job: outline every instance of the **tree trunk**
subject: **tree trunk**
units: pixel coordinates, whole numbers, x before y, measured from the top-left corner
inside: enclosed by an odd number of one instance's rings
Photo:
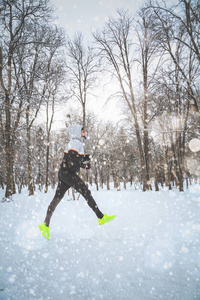
[[[13,150],[13,142],[11,139],[11,121],[10,102],[9,95],[10,94],[6,93],[5,108],[6,116],[5,133],[6,131],[5,138],[5,142],[6,162],[6,188],[5,197],[8,198],[12,195],[16,193],[14,181],[13,168],[13,159],[14,155]]]
[[[83,128],[86,129],[85,127],[86,125],[86,106],[84,100],[82,103],[82,108],[83,112],[82,110],[83,116],[83,120],[82,123],[83,121],[82,125],[83,123]]]
[[[183,182],[184,180],[183,175],[183,171],[182,158],[181,154],[182,152],[180,149],[178,152],[178,165],[179,173],[178,171],[179,177],[178,176],[179,184],[179,191],[182,192],[184,191]]]
[[[138,121],[137,112],[135,104],[135,99],[132,86],[131,77],[129,77],[130,90],[131,94],[132,107],[128,106],[132,109],[131,110],[134,120],[134,123],[136,131],[136,135],[138,144],[138,148],[142,172],[143,192],[144,190],[145,192],[148,188],[146,170],[146,166],[145,162],[144,153],[142,145],[142,141],[141,137],[140,128]],[[127,97],[125,98],[127,99]],[[127,101],[129,100],[125,100]]]
[[[45,193],[47,193],[49,184],[49,155],[50,141],[50,137],[51,131],[54,115],[55,96],[55,95],[53,92],[52,105],[52,109],[50,121],[49,123],[49,97],[48,99],[46,109],[46,125],[47,139],[47,143],[46,160],[46,174],[45,189]]]
[[[94,178],[95,182],[97,191],[99,190],[98,183],[98,172],[97,167],[95,162],[95,180]]]
[[[169,172],[168,159],[168,155],[167,157],[168,150],[165,151],[164,162],[164,167],[165,181],[165,185],[169,187],[169,190],[173,189],[171,187],[171,182],[169,176]]]
[[[157,169],[157,165],[156,163],[153,167],[153,159],[151,154],[150,152],[149,157],[151,164],[151,169],[154,177],[155,191],[159,191],[158,180],[158,173],[157,175],[158,171]],[[156,155],[155,156],[155,160],[157,160]]]
[[[29,125],[29,117],[30,107],[28,103],[26,111],[26,130],[27,138],[26,142],[27,146],[27,156],[28,174],[28,184],[29,196],[32,195],[34,195],[33,182],[32,173],[31,156],[31,133],[30,135],[31,127]]]
[[[107,165],[107,173],[106,180],[107,190],[110,190],[110,168],[108,164]]]
[[[48,135],[47,142],[46,157],[46,172],[45,187],[45,193],[47,193],[49,184],[49,137]]]
[[[149,145],[148,130],[146,124],[143,125],[145,125],[144,130],[144,155],[145,159],[146,175],[145,173],[146,179],[147,189],[150,189],[151,184],[150,183],[149,164],[150,166],[149,161]]]
[[[28,184],[29,196],[32,195],[34,195],[33,181],[32,174],[31,156],[31,141],[30,132],[30,128],[28,125],[27,130],[27,156],[28,172]]]
[[[126,188],[126,165],[124,160],[123,165],[123,186],[125,190]]]
[[[138,148],[140,160],[142,172],[142,179],[143,187],[143,191],[146,191],[148,189],[146,172],[146,167],[144,159],[142,144],[141,137],[139,129],[139,126],[137,122],[136,125],[136,133],[138,144]]]
[[[101,165],[100,170],[100,186],[103,190],[103,185],[104,181],[103,176],[103,168]]]
[[[148,89],[148,48],[149,50],[148,43],[149,43],[148,38],[147,32],[148,30],[145,20],[145,18],[143,18],[144,28],[144,48],[142,52],[142,57],[143,77],[143,81],[144,97],[143,114],[144,134],[143,142],[144,146],[144,156],[146,171],[145,178],[146,176],[147,189],[150,189],[150,181],[149,168],[150,164],[149,151],[149,145],[148,128],[148,124],[147,117],[148,119],[147,113],[148,95],[147,97]]]

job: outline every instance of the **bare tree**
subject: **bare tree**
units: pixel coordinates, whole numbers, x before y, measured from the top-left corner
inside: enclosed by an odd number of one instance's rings
[[[152,88],[155,81],[155,77],[159,69],[163,56],[161,51],[158,52],[158,42],[155,38],[154,32],[152,30],[152,25],[151,16],[146,11],[142,9],[139,13],[139,17],[137,21],[135,26],[134,26],[138,42],[136,43],[137,45],[138,58],[137,59],[141,72],[142,78],[141,83],[143,91],[143,95],[140,96],[141,106],[141,118],[143,125],[143,140],[144,154],[146,170],[146,180],[150,188],[150,175],[152,170],[150,170],[150,156],[151,158],[150,152],[149,129],[149,125],[157,113],[151,109],[151,104],[152,100],[151,93]]]
[[[31,147],[32,149],[31,136],[31,129],[36,119],[40,109],[45,96],[46,90],[46,79],[48,72],[49,65],[51,64],[52,57],[48,58],[47,49],[50,45],[49,44],[49,35],[45,33],[50,31],[48,27],[42,25],[40,29],[36,29],[33,31],[31,27],[24,35],[24,40],[22,46],[18,47],[18,57],[23,59],[19,61],[15,62],[15,65],[19,64],[21,72],[22,82],[19,83],[19,91],[21,98],[24,102],[25,117],[26,123],[26,140],[27,158],[28,180],[28,185],[29,195],[34,195],[34,187],[32,175],[32,154]],[[30,36],[32,36],[32,41],[35,41],[35,43],[31,44],[29,48],[27,46]],[[26,53],[25,57],[22,56]]]
[[[199,5],[199,1],[191,1],[181,0],[178,4],[168,8],[167,7],[165,2],[161,5],[154,1],[150,1],[146,8],[151,13],[152,17],[152,29],[155,33],[155,35],[160,42],[159,46],[169,54],[173,62],[179,70],[184,80],[185,94],[190,97],[187,99],[189,102],[192,110],[199,111],[197,96],[198,79],[196,82],[194,79],[191,82],[187,68],[184,68],[184,63],[183,59],[178,59],[175,50],[175,44],[182,45],[182,50],[186,52],[188,59],[191,54],[196,62],[196,66],[200,67],[200,47],[198,41],[200,37],[200,24]]]
[[[35,25],[42,21],[47,20],[51,11],[48,6],[46,0],[37,1],[29,3],[29,1],[23,0],[19,3],[11,0],[3,0],[1,3],[1,17],[0,31],[4,33],[1,37],[0,42],[0,79],[1,89],[4,94],[4,103],[3,101],[4,108],[5,120],[3,126],[5,141],[4,140],[6,160],[6,190],[5,197],[8,197],[15,193],[15,187],[13,173],[13,154],[15,139],[15,134],[20,120],[23,102],[23,99],[19,99],[18,94],[18,85],[20,74],[16,68],[15,62],[16,60],[16,50],[17,48],[23,40],[23,36],[24,28],[29,24]],[[30,39],[28,43],[32,43]]]
[[[131,38],[133,26],[133,18],[129,15],[127,11],[118,11],[119,19],[114,19],[110,18],[103,31],[95,33],[94,37],[98,45],[100,51],[100,55],[109,63],[111,69],[112,75],[116,77],[119,83],[122,97],[131,113],[134,123],[140,156],[141,169],[143,181],[143,190],[145,191],[148,187],[147,181],[145,160],[144,156],[144,152],[142,142],[141,129],[139,123],[138,114],[135,96],[134,92],[133,79],[133,73],[134,75],[133,66],[133,42]]]
[[[69,98],[78,100],[81,105],[82,109],[82,122],[84,129],[86,124],[86,104],[88,100],[89,96],[93,95],[92,92],[96,83],[97,76],[99,71],[99,65],[97,57],[91,46],[84,46],[83,35],[80,33],[76,33],[73,39],[68,38],[67,45],[67,53],[68,57],[67,64],[68,75],[70,87],[69,92]]]
[[[32,59],[29,63],[29,71],[26,65],[26,72],[23,72],[22,74],[24,86],[26,93],[25,101],[26,105],[26,111],[27,149],[28,182],[29,195],[33,195],[34,191],[34,187],[32,175],[32,167],[31,163],[32,159],[31,150],[32,145],[31,140],[31,129],[36,119],[42,104],[46,104],[47,111],[48,111],[50,98],[51,98],[53,93],[52,107],[53,107],[52,111],[54,114],[54,101],[55,95],[57,88],[62,82],[61,71],[59,75],[60,66],[57,65],[57,68],[55,65],[58,60],[60,46],[61,48],[64,43],[64,36],[62,31],[56,27],[44,26],[40,27],[42,28],[35,33],[35,41],[39,40],[40,43],[34,43],[35,49],[35,54]],[[51,126],[53,119],[53,114],[52,119],[50,123],[50,127],[47,132],[47,145],[49,144]],[[47,171],[48,169],[48,158],[47,160]],[[49,149],[47,146],[47,153]],[[62,66],[64,63],[62,60]]]
[[[63,66],[64,66],[64,62],[61,58],[60,61],[56,61],[52,62],[51,66],[48,71],[48,79],[46,83],[47,85],[47,91],[45,99],[46,105],[46,132],[47,138],[46,145],[46,173],[45,188],[45,192],[49,191],[48,190],[49,182],[49,165],[50,147],[50,143],[51,131],[54,118],[55,106],[56,101],[58,101],[58,97],[57,94],[59,90],[59,89],[63,83],[65,72]],[[59,45],[57,45],[53,52],[58,55],[58,50]],[[61,101],[59,98],[59,102]]]
[[[163,99],[167,100],[168,106],[164,110],[168,112],[169,120],[175,118],[177,125],[171,124],[170,130],[165,130],[165,139],[171,141],[166,145],[165,157],[166,181],[170,185],[170,180],[173,178],[181,191],[183,191],[184,169],[184,164],[186,137],[188,129],[188,122],[190,118],[190,112],[194,113],[199,119],[199,106],[198,102],[199,94],[198,84],[199,80],[199,60],[198,37],[200,33],[199,20],[198,18],[199,14],[195,9],[199,8],[197,2],[187,1],[184,0],[168,8],[164,1],[161,5],[151,0],[145,9],[151,17],[152,23],[152,30],[157,41],[157,49],[163,51],[166,59],[159,73],[159,80],[157,77],[157,85],[160,90],[164,91]],[[171,136],[169,140],[166,135]]]

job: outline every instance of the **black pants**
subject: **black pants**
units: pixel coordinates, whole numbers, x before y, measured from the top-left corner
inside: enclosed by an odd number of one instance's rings
[[[56,191],[55,195],[47,210],[47,212],[45,220],[45,224],[49,227],[51,217],[56,207],[64,196],[67,190],[71,187],[72,187],[84,197],[89,205],[95,213],[98,218],[102,218],[103,216],[102,212],[99,209],[95,201],[92,196],[90,191],[85,184],[81,179],[76,173],[64,172],[60,171],[59,174],[59,182]]]

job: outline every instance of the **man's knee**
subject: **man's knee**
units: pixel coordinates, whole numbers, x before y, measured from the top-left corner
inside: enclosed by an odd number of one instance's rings
[[[82,194],[83,197],[86,198],[91,196],[91,194],[90,190],[85,186],[80,187],[82,186],[78,187],[78,191],[81,195]]]
[[[85,190],[84,193],[84,197],[89,198],[87,197],[91,197],[91,193],[90,190]]]

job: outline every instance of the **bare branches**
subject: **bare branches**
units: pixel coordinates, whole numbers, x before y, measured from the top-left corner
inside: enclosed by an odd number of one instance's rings
[[[95,85],[99,70],[99,63],[96,55],[93,49],[89,46],[85,46],[83,40],[83,36],[81,33],[77,33],[73,39],[68,39],[67,44],[67,50],[68,60],[66,66],[68,71],[70,87],[69,97],[77,99],[81,103],[83,115],[83,128],[86,125],[85,120],[86,116],[85,115],[86,105],[88,98],[89,93],[91,92]]]
[[[197,16],[198,14],[194,16],[194,8],[197,7],[197,3],[183,0],[178,5],[167,8],[166,6],[162,6],[155,2],[150,1],[148,6],[146,7],[146,11],[152,15],[153,24],[152,28],[160,42],[159,48],[163,50],[166,54],[169,54],[174,64],[179,71],[182,76],[187,92],[190,96],[190,104],[192,109],[199,110],[198,103],[195,90],[198,83],[193,75],[191,78],[191,72],[188,68],[190,58],[191,54],[193,58],[193,73],[196,68],[195,65],[199,68],[200,64],[199,47],[198,42],[198,38],[200,34],[200,26],[199,19]]]

